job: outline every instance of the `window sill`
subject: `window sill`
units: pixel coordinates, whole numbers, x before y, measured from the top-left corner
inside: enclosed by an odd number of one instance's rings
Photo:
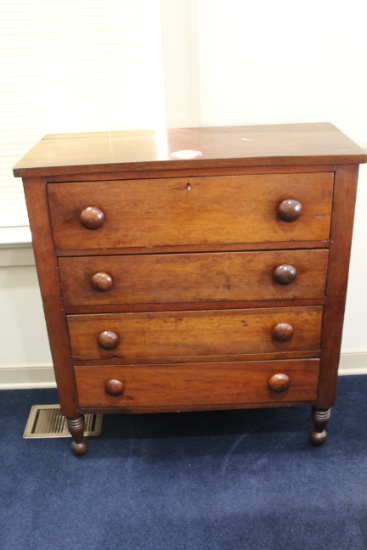
[[[27,226],[23,226],[21,227],[6,227],[0,228],[0,249],[15,248],[30,248],[32,243],[30,228]]]
[[[0,228],[0,268],[9,267],[34,266],[35,264],[31,241],[31,233],[29,227],[23,226],[25,227],[16,227]]]

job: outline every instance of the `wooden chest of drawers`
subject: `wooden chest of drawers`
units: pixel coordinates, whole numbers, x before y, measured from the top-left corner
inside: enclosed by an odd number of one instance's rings
[[[367,160],[364,152],[329,123],[296,125],[168,130],[165,135],[138,131],[47,136],[18,163],[13,172],[23,178],[39,278],[61,406],[73,437],[72,448],[76,454],[85,454],[88,445],[83,436],[83,412],[136,413],[301,405],[312,404],[314,426],[310,441],[321,445],[326,439],[325,427],[335,398],[351,240],[358,165]]]

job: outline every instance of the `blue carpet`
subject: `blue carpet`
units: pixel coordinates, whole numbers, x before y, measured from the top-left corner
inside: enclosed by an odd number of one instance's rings
[[[0,391],[1,465],[0,550],[243,550],[352,550],[367,549],[367,376],[340,377],[338,401],[328,426],[329,439],[325,446],[316,449],[307,443],[310,426],[310,407],[237,411],[136,416],[104,416],[102,436],[90,439],[89,453],[79,460],[70,453],[68,439],[23,440],[22,436],[31,405],[57,402],[55,390]]]

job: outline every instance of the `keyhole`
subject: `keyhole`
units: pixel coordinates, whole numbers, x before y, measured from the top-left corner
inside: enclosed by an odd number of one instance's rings
[[[187,189],[187,191],[190,191],[191,190],[191,186],[190,183],[187,183],[187,187],[186,185]]]

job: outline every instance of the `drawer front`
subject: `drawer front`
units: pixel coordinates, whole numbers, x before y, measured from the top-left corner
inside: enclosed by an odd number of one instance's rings
[[[75,371],[80,407],[91,407],[96,408],[113,407],[130,409],[156,407],[171,408],[178,411],[181,407],[220,406],[288,403],[311,402],[316,399],[319,359],[310,360],[238,363],[223,363],[146,366],[108,366],[104,367],[76,366]]]
[[[193,245],[212,245],[221,244],[318,240],[326,240],[329,236],[333,186],[333,173],[310,173],[306,174],[285,174],[250,176],[171,178],[151,180],[127,180],[111,182],[97,182],[49,184],[48,191],[55,245],[59,249],[98,249],[154,247]],[[303,208],[298,218],[293,221],[283,221],[277,208],[285,200],[297,200]]]
[[[297,299],[322,299],[324,295],[328,256],[327,249],[261,252],[197,254],[166,254],[146,255],[67,257],[59,259],[59,268],[63,290],[64,304],[69,305],[91,305],[169,303],[211,301],[235,301]],[[291,265],[296,269],[296,275],[294,281],[284,285],[276,281],[276,269],[282,265]]]
[[[251,354],[276,354],[311,351],[317,356],[320,345],[322,306],[307,307],[213,311],[137,313],[90,315],[71,315],[67,317],[73,359],[79,361],[115,359],[125,363],[162,361],[199,360],[228,356],[235,357]]]

